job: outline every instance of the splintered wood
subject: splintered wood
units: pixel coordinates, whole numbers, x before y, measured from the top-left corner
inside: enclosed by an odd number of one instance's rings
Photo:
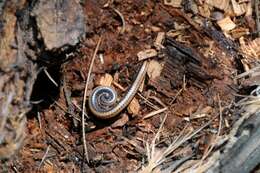
[[[251,41],[246,44],[245,43],[244,41],[240,41],[241,46],[241,50],[247,55],[255,57],[257,59],[259,59],[260,57],[260,38],[256,38],[255,40]]]
[[[169,38],[166,38],[166,42],[164,46],[166,47],[167,53],[167,58],[166,58],[163,66],[156,61],[151,61],[150,70],[148,67],[149,84],[156,88],[157,91],[163,94],[168,97],[174,97],[176,94],[176,89],[179,89],[183,87],[183,79],[186,74],[189,78],[190,83],[200,88],[204,88],[207,86],[206,81],[212,78],[201,65],[200,56],[196,53],[190,48],[183,45]]]
[[[162,44],[165,37],[165,32],[159,32],[154,43],[154,47],[155,46],[157,50],[159,50],[164,47]]]
[[[231,0],[232,4],[233,10],[236,16],[238,16],[242,15],[246,13],[246,8],[247,8],[246,4],[240,4],[235,0]]]
[[[230,15],[231,16],[240,16],[246,13],[248,13],[248,10],[250,10],[249,6],[251,4],[250,0],[248,3],[247,1],[243,2],[238,2],[235,0],[206,0],[206,3],[211,6],[224,11],[225,13]]]

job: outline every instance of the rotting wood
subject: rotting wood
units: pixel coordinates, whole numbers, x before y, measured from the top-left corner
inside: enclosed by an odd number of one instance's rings
[[[260,116],[259,111],[248,117],[248,115],[244,118],[237,122],[237,126],[232,128],[235,130],[232,135],[228,144],[222,149],[222,153],[209,169],[205,172],[211,173],[212,172],[219,172],[242,173],[248,173],[252,171],[260,162],[260,127],[259,129],[260,121]],[[220,151],[216,151],[216,153]]]
[[[72,13],[77,16],[78,20],[69,20],[75,23],[78,30],[80,31],[71,31],[68,24],[64,26],[64,20],[60,23],[55,20],[56,15],[52,15],[54,24],[54,28],[63,28],[60,30],[55,30],[63,33],[64,29],[69,34],[61,37],[65,40],[60,41],[57,37],[52,37],[51,44],[59,42],[59,45],[51,45],[46,42],[46,47],[41,43],[42,36],[49,37],[53,33],[53,29],[49,36],[46,30],[41,30],[41,36],[40,34],[38,26],[42,29],[44,22],[51,22],[44,19],[40,19],[40,14],[34,16],[32,10],[35,4],[30,1],[23,0],[18,3],[11,1],[6,1],[5,5],[0,4],[1,12],[0,21],[7,21],[5,22],[0,22],[0,30],[1,34],[0,41],[0,61],[1,59],[0,68],[0,96],[1,109],[0,118],[0,159],[5,159],[10,157],[15,154],[18,149],[22,146],[25,136],[26,114],[31,110],[31,96],[34,84],[37,78],[39,72],[42,68],[40,64],[36,61],[44,61],[45,58],[53,57],[52,51],[57,51],[56,56],[62,58],[54,60],[57,62],[65,56],[59,56],[64,50],[65,46],[72,46],[79,42],[79,38],[85,31],[85,27],[82,16],[82,11],[75,8],[63,8],[55,3],[56,1],[50,4],[49,9],[62,8],[63,12],[71,12],[70,10],[77,10]],[[63,1],[63,5],[67,5],[73,1]],[[42,9],[42,14],[47,15],[46,10]],[[34,17],[38,18],[35,22]],[[36,2],[45,2],[43,0]],[[74,22],[79,22],[78,25]],[[43,22],[41,24],[36,22]],[[49,52],[46,52],[47,48]],[[55,12],[55,10],[50,12]],[[57,26],[62,24],[62,26]]]
[[[182,87],[183,83],[183,75],[187,76],[188,80],[195,85],[200,88],[207,88],[207,81],[213,79],[213,76],[207,73],[205,69],[201,66],[202,62],[200,55],[190,48],[179,43],[172,39],[167,37],[164,45],[166,49],[167,58],[166,59],[162,70],[161,75],[149,80],[150,85],[154,86],[157,90],[167,96],[172,97],[176,94],[173,90],[177,89]]]

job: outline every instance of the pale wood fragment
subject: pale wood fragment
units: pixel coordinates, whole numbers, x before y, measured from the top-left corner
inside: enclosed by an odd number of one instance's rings
[[[141,51],[137,53],[138,59],[139,61],[147,59],[153,57],[157,56],[158,53],[157,52],[155,49],[147,49],[142,51]]]
[[[229,31],[235,28],[236,26],[236,24],[231,20],[229,16],[225,17],[224,19],[217,21],[217,23],[223,31]]]

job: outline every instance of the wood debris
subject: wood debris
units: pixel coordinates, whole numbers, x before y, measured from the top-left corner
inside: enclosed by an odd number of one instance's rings
[[[148,49],[141,51],[137,53],[138,59],[140,61],[153,57],[157,56],[158,53],[157,52],[155,49]]]
[[[236,25],[231,19],[229,16],[225,17],[224,19],[217,21],[217,23],[223,31],[229,31],[235,28],[236,26]]]
[[[107,73],[103,75],[97,80],[96,85],[101,86],[111,86],[111,85],[113,81],[113,77],[109,74]]]
[[[159,50],[164,47],[162,44],[164,40],[165,36],[165,32],[159,32],[157,35],[156,39],[154,43],[155,48],[158,50]]]

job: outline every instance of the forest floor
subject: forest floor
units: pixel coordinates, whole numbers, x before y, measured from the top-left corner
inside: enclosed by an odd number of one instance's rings
[[[255,67],[260,54],[260,41],[257,37],[257,24],[253,7],[250,1],[239,2],[235,1],[221,1],[185,0],[180,4],[179,1],[125,0],[104,1],[86,0],[82,5],[86,21],[86,36],[67,56],[68,60],[61,65],[58,70],[56,66],[47,69],[50,75],[59,87],[55,85],[45,73],[40,73],[34,87],[32,100],[44,100],[34,106],[27,116],[27,135],[22,148],[13,159],[5,163],[5,167],[15,172],[81,172],[138,172],[157,169],[163,171],[185,170],[195,165],[197,169],[226,137],[230,132],[234,124],[241,116],[237,111],[237,102],[242,98],[237,95],[247,95],[257,86],[251,78],[239,78],[238,74]],[[149,61],[148,72],[141,87],[130,105],[114,118],[107,120],[101,120],[94,117],[86,105],[85,128],[86,140],[83,144],[81,120],[85,86],[89,71],[91,70],[90,81],[88,85],[87,98],[96,85],[112,85],[121,97],[127,92],[127,88],[132,84],[142,63],[141,53]],[[98,49],[92,70],[90,66],[96,48]],[[153,159],[158,159],[159,164],[152,165]],[[87,147],[87,155],[84,155],[84,143]]]

